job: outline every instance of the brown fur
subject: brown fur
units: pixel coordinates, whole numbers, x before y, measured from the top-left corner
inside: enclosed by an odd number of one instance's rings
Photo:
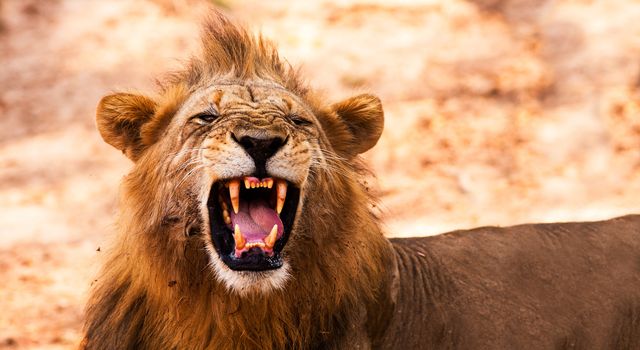
[[[255,38],[217,13],[207,22],[203,35],[203,53],[192,59],[185,70],[169,75],[155,98],[123,93],[106,96],[98,105],[97,124],[103,138],[135,162],[132,172],[123,180],[119,233],[87,304],[83,347],[87,349],[267,349],[466,348],[471,349],[577,347],[595,348],[595,344],[617,348],[632,348],[639,343],[640,218],[632,217],[606,223],[483,229],[428,238],[389,241],[383,237],[376,218],[369,210],[372,199],[360,181],[363,172],[356,156],[374,146],[383,129],[382,103],[372,95],[361,95],[329,106],[303,84],[294,70],[279,58],[271,42]],[[302,180],[304,193],[298,219],[283,254],[290,265],[290,276],[282,289],[242,294],[229,290],[216,276],[210,262],[211,239],[202,201],[208,172],[201,160],[230,153],[229,130],[256,131],[289,135],[292,145],[285,160],[292,164],[309,164],[308,175]],[[201,106],[211,105],[228,112],[216,130],[192,123],[186,113]],[[295,126],[286,119],[295,113],[312,121],[310,127]],[[208,89],[215,89],[199,101],[191,98]],[[590,318],[605,320],[600,328],[586,321]],[[261,104],[270,96],[283,103]],[[590,290],[584,279],[597,279]],[[213,168],[229,156],[207,166]]]
[[[385,335],[384,348],[418,349],[640,349],[640,231],[640,216],[636,215],[598,222],[524,225],[503,228],[487,227],[424,238],[391,239],[398,257],[400,284],[395,313]],[[421,337],[411,336],[419,330]]]
[[[368,210],[369,196],[360,184],[353,157],[374,145],[381,131],[381,106],[378,99],[365,94],[345,102],[336,110],[324,106],[301,84],[292,70],[280,61],[270,42],[254,38],[217,14],[205,27],[202,55],[193,59],[185,71],[172,74],[163,85],[156,101],[135,95],[114,94],[104,98],[98,108],[98,128],[107,142],[122,150],[136,162],[133,170],[123,181],[119,237],[104,267],[88,303],[84,345],[88,349],[139,348],[160,349],[178,348],[183,349],[264,349],[345,347],[357,335],[358,341],[370,338],[366,330],[374,331],[379,324],[366,319],[367,311],[376,307],[387,277],[383,269],[392,259],[390,245],[382,236],[375,218]],[[308,180],[304,209],[286,249],[292,277],[284,289],[265,294],[255,293],[243,296],[231,292],[218,282],[209,269],[205,248],[210,242],[207,228],[200,213],[194,182],[179,183],[182,173],[171,175],[172,158],[166,155],[174,153],[179,137],[166,134],[171,117],[187,94],[223,79],[227,85],[231,81],[261,80],[276,83],[302,99],[315,113],[323,127],[318,136],[325,151],[333,153],[332,144],[338,145],[328,171],[316,169],[316,176]],[[376,114],[379,120],[372,124],[372,137],[365,130],[369,125],[348,125],[360,115],[369,119]],[[349,149],[349,145],[357,146],[359,152]],[[373,102],[373,107],[361,106]]]

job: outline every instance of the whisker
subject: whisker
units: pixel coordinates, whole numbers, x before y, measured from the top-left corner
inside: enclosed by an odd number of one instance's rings
[[[198,148],[192,148],[182,149],[175,152],[168,153],[167,156],[176,156],[182,153],[186,153],[203,150],[207,149],[207,147],[202,147]]]
[[[188,167],[195,164],[204,164],[201,159],[195,158],[190,160],[189,161],[182,164],[173,171],[172,174],[175,174],[186,169]]]

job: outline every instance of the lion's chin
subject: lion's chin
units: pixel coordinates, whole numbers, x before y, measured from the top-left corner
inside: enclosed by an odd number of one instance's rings
[[[260,271],[239,271],[230,269],[228,265],[221,260],[217,252],[210,251],[210,264],[218,280],[229,290],[242,296],[254,293],[266,294],[284,288],[289,277],[289,264],[284,260],[282,264],[278,269]]]
[[[246,278],[254,279],[259,278],[268,271],[282,269],[284,263],[281,253],[288,239],[296,218],[300,196],[300,189],[284,179],[273,178],[241,177],[217,181],[211,187],[207,204],[212,242],[220,261],[224,264],[227,270],[247,272],[247,277],[260,271],[261,274]],[[245,274],[237,274],[235,278],[239,278]]]

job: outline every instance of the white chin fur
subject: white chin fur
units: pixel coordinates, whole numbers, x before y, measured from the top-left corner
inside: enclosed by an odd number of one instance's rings
[[[256,272],[252,271],[235,271],[230,269],[220,258],[216,252],[209,248],[210,265],[214,272],[217,279],[225,285],[227,289],[241,295],[245,295],[253,292],[268,293],[272,291],[282,289],[285,285],[290,275],[288,262],[284,261],[283,266],[275,270],[261,271]]]

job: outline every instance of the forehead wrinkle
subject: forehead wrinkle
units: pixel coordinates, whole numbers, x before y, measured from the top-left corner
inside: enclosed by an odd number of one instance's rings
[[[232,118],[234,119],[238,118],[241,120],[247,120],[243,118],[250,118],[256,122],[260,120],[266,120],[270,123],[274,123],[276,119],[284,117],[283,115],[278,113],[258,111],[235,111],[227,115],[228,118]]]
[[[278,105],[269,100],[267,102],[251,104],[240,102],[224,110],[225,114],[229,115],[240,114],[248,115],[254,117],[264,117],[268,116],[272,118],[285,116],[288,113],[285,111]]]
[[[274,109],[285,115],[290,113],[291,111],[291,105],[286,98],[282,98],[284,97],[270,95],[267,99],[267,101],[271,103],[268,105],[274,107]]]
[[[289,90],[278,84],[271,82],[257,82],[235,81],[216,81],[204,89],[208,89],[219,86],[229,87],[246,88],[250,86],[252,88],[260,88],[268,90],[276,90],[285,93],[288,97],[293,99],[297,103],[304,106],[307,111],[310,110],[306,107],[306,103],[297,95],[293,93]],[[292,103],[289,100],[288,103]]]
[[[230,90],[235,87],[238,90],[246,92],[245,88],[249,84],[254,88],[258,87],[269,92],[274,91],[265,99],[271,103],[265,104],[274,108],[270,110],[285,115],[291,112],[295,108],[311,116],[317,120],[317,117],[308,104],[299,96],[281,86],[274,83],[266,84],[266,83],[247,83],[243,84],[236,82],[217,82],[202,90],[202,94],[198,100],[201,103],[196,103],[196,109],[198,105],[207,105],[211,103],[211,99],[217,91],[220,91],[220,101],[218,105],[220,112],[226,108],[225,114],[244,113],[248,110],[256,108],[257,103],[248,101],[234,91],[226,91],[225,87]],[[227,103],[230,107],[224,108],[221,100],[231,98],[233,102]],[[265,108],[264,99],[261,102],[259,108]],[[230,95],[240,97],[234,100]],[[275,92],[280,93],[286,96],[274,94]],[[255,90],[252,91],[257,94]]]
[[[252,89],[252,87],[253,86],[249,85],[245,87],[249,96],[249,98],[251,101],[252,102],[259,102],[256,99],[256,97]]]
[[[220,102],[224,94],[224,91],[221,89],[216,89],[211,96],[211,97],[212,102],[217,106],[215,107],[220,108]]]
[[[196,104],[197,108],[200,108],[204,106],[205,108],[210,107],[212,106],[210,105],[215,105],[216,109],[219,109],[219,102],[218,104],[220,97],[216,103],[216,95],[220,95],[220,96],[224,93],[220,90],[216,90],[211,94],[203,94],[199,99],[198,103]]]

